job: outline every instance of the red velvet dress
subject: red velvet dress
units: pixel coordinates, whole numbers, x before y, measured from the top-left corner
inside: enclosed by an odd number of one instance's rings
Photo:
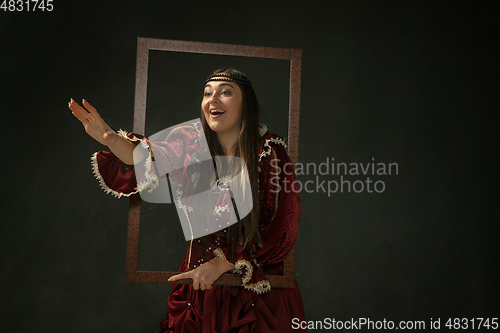
[[[230,250],[223,235],[215,239],[212,245],[204,249],[210,259],[218,257],[235,266],[234,272],[242,275],[242,287],[228,286],[215,286],[206,290],[193,290],[192,285],[174,284],[168,300],[168,311],[165,319],[161,321],[159,332],[306,332],[306,330],[292,330],[292,320],[305,320],[301,295],[296,281],[295,288],[273,288],[266,279],[266,274],[276,275],[282,273],[283,261],[295,243],[299,225],[300,213],[300,197],[298,191],[291,191],[291,185],[295,179],[283,139],[268,132],[264,125],[261,129],[262,144],[259,159],[259,186],[260,204],[259,227],[264,246],[257,249],[253,258],[249,258],[246,252],[240,247],[233,262],[228,261]],[[134,168],[123,163],[110,152],[103,151],[93,154],[92,160],[94,172],[104,190],[118,197],[127,196],[140,191],[154,188],[157,184],[155,177],[147,168],[145,176],[136,178]],[[196,142],[200,131],[194,126],[179,126],[163,143],[151,143],[141,136],[131,133],[120,132],[120,135],[155,151],[154,160],[161,160],[178,166],[187,165],[186,159],[192,158],[199,147]],[[185,272],[194,269],[208,260],[200,255],[193,245],[190,256],[189,246],[185,257],[178,271]],[[229,198],[219,192],[218,203],[213,214],[223,219],[227,210],[225,203]],[[178,173],[174,178],[187,176]]]

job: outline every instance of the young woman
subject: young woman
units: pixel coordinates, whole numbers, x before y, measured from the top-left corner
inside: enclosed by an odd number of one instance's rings
[[[112,152],[100,151],[92,157],[94,172],[104,190],[119,197],[133,194],[145,189],[152,190],[158,182],[154,175],[146,174],[141,181],[135,177],[133,150],[139,144],[147,148],[142,156],[135,156],[135,160],[148,165],[153,161],[180,167],[180,172],[169,174],[170,180],[178,185],[176,204],[180,207],[184,207],[188,221],[192,210],[188,199],[182,197],[182,193],[193,189],[203,181],[195,171],[185,172],[189,168],[186,162],[196,159],[201,150],[208,149],[212,156],[237,156],[245,162],[253,203],[252,211],[239,222],[197,239],[191,239],[186,255],[179,269],[180,274],[171,277],[170,281],[189,278],[193,280],[193,285],[173,284],[169,298],[167,316],[161,323],[159,332],[292,332],[292,319],[304,321],[303,305],[297,282],[294,288],[272,288],[265,275],[283,274],[283,260],[295,244],[300,218],[300,199],[298,191],[286,190],[281,184],[294,182],[296,176],[290,172],[281,172],[290,160],[285,150],[286,146],[283,139],[268,132],[266,126],[259,122],[259,105],[250,81],[243,73],[233,69],[217,70],[206,80],[201,105],[201,124],[182,125],[172,129],[162,142],[152,142],[137,134],[113,131],[101,118],[95,108],[84,100],[82,108],[73,99],[69,103],[69,109],[82,123],[90,136],[109,148]],[[216,220],[225,221],[232,215],[231,195],[228,190],[230,176],[236,172],[227,162],[225,167],[218,169],[217,179],[205,180],[213,194],[213,215]],[[226,271],[238,272],[242,277],[242,287],[212,285]],[[208,148],[200,146],[200,133],[205,133]]]

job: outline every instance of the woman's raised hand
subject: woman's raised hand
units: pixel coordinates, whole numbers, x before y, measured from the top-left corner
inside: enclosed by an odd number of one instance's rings
[[[83,100],[82,107],[72,99],[71,99],[68,105],[73,114],[83,125],[87,134],[88,134],[97,141],[102,144],[107,146],[112,145],[119,139],[117,133],[110,128],[101,117],[95,108],[89,104],[86,100]]]
[[[135,144],[120,136],[107,125],[95,108],[90,105],[86,100],[83,100],[83,107],[71,99],[68,105],[73,114],[83,125],[87,133],[93,138],[100,143],[107,146],[120,160],[126,164],[130,165],[134,164],[134,153]],[[145,158],[140,149],[137,154],[137,161],[141,161]]]

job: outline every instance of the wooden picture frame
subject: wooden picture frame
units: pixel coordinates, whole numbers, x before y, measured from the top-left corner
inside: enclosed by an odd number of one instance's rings
[[[288,154],[294,164],[298,162],[300,104],[301,82],[301,72],[302,50],[298,49],[263,47],[173,40],[145,38],[138,37],[137,52],[136,79],[133,132],[144,135],[145,131],[149,52],[151,50],[221,55],[289,60],[290,64],[288,142]],[[174,271],[138,271],[140,218],[141,202],[140,194],[129,197],[129,207],[126,252],[125,282],[140,283],[170,283],[167,279],[180,272]],[[295,248],[293,248],[285,259],[283,275],[266,275],[272,287],[293,288],[295,284]],[[213,284],[218,285],[242,286],[241,275],[225,273]],[[190,279],[173,282],[188,284],[192,283]]]

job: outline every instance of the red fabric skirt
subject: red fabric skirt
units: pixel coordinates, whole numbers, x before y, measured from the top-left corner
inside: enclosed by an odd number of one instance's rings
[[[260,294],[247,290],[242,287],[226,286],[215,286],[207,290],[194,290],[191,285],[173,284],[171,293],[168,302],[168,310],[166,318],[161,321],[159,332],[176,332],[225,333],[236,332],[240,333],[261,332],[269,333],[274,332],[307,332],[307,330],[292,330],[292,319],[297,318],[301,321],[305,320],[302,300],[297,281],[294,288],[273,288],[268,292]]]

